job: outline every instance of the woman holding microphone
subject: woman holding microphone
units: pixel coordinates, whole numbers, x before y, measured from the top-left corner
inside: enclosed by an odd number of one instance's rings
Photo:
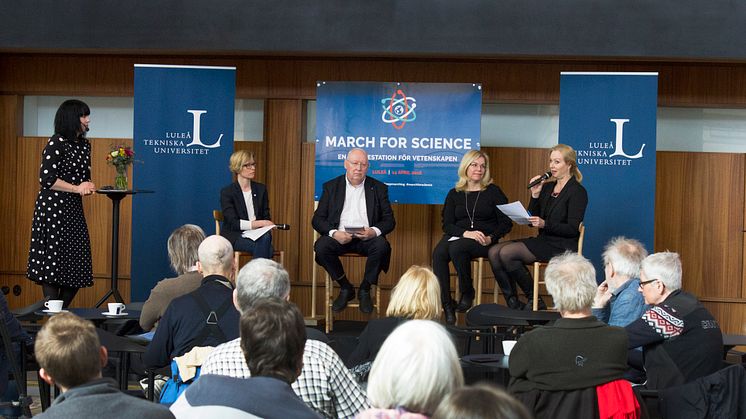
[[[471,308],[475,295],[471,272],[471,260],[476,257],[486,257],[489,248],[497,243],[499,239],[512,229],[512,221],[495,207],[499,204],[506,204],[508,200],[500,188],[492,183],[489,171],[489,160],[486,154],[477,150],[471,150],[464,155],[458,170],[459,179],[454,188],[450,190],[445,200],[442,215],[444,235],[433,251],[433,270],[440,284],[441,298],[447,324],[454,324],[456,320],[455,311],[464,312]],[[461,297],[458,304],[451,300],[449,262],[453,262],[457,273]]]
[[[550,178],[542,181],[531,188],[531,199],[528,207],[530,224],[539,229],[538,235],[534,237],[501,243],[489,249],[489,258],[495,278],[502,290],[507,304],[511,308],[523,309],[525,305],[518,300],[516,292],[516,282],[523,290],[529,301],[533,298],[533,278],[525,266],[536,261],[549,261],[553,256],[569,251],[577,251],[580,224],[583,220],[588,201],[587,192],[581,184],[582,176],[576,164],[576,153],[569,145],[559,144],[551,149],[549,161]],[[539,309],[546,309],[545,303],[539,297]],[[542,176],[534,176],[530,182],[538,181]]]

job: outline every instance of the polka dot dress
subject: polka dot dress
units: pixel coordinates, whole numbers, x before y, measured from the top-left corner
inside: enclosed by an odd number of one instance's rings
[[[79,194],[56,191],[50,189],[58,178],[76,186],[90,179],[90,144],[88,140],[68,141],[56,135],[49,139],[43,152],[39,179],[41,186],[35,205],[27,270],[27,276],[33,281],[76,288],[87,287],[93,285],[90,241],[82,205],[82,198]]]

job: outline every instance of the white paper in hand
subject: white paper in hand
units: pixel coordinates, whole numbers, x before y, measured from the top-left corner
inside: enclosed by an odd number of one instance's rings
[[[497,204],[497,208],[517,224],[525,225],[529,225],[531,223],[527,218],[531,216],[519,201],[516,201],[508,204],[498,205]]]
[[[250,240],[256,241],[260,237],[265,234],[272,229],[277,227],[274,225],[270,225],[272,226],[268,226],[256,229],[248,230],[243,231],[242,237],[252,239]]]

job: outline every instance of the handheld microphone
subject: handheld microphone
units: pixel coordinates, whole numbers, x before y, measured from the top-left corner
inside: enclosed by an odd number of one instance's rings
[[[290,225],[286,224],[276,224],[276,228],[279,230],[290,230]]]
[[[539,184],[543,181],[549,179],[552,175],[551,176],[551,171],[547,171],[538,178],[528,184],[527,189],[530,189],[535,186]]]

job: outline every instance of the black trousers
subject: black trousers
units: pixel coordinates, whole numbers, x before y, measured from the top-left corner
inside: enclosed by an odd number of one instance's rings
[[[475,294],[471,270],[471,259],[478,257],[487,257],[490,246],[483,246],[476,241],[468,238],[463,238],[453,241],[448,241],[449,237],[445,235],[436,246],[433,252],[433,270],[440,284],[441,292],[441,302],[444,304],[451,302],[450,287],[450,279],[449,262],[453,262],[458,278],[459,288],[461,295],[474,296]]]
[[[344,269],[339,257],[342,254],[351,252],[358,253],[367,256],[364,275],[363,282],[371,285],[377,284],[379,273],[383,270],[387,270],[391,252],[391,247],[385,237],[381,236],[365,241],[357,239],[353,239],[348,243],[343,245],[333,238],[328,236],[321,236],[314,245],[315,253],[315,261],[328,272],[332,279],[339,282],[340,278],[345,277]]]

